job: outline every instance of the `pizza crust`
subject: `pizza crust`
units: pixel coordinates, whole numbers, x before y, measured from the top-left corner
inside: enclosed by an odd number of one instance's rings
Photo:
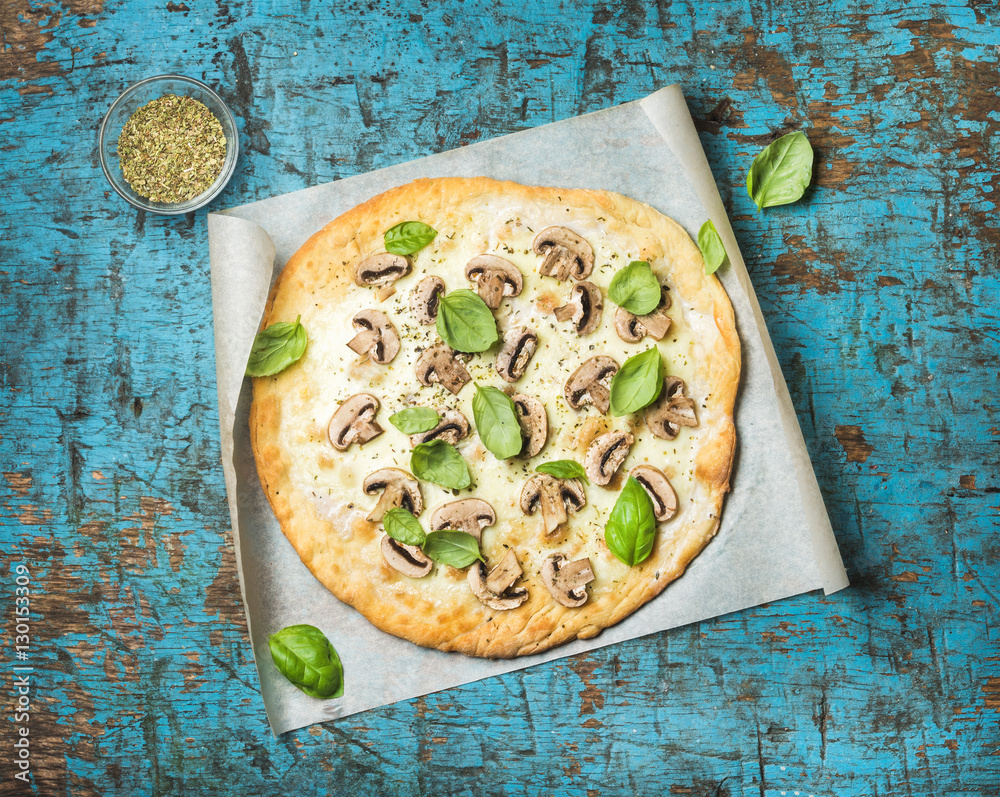
[[[288,262],[269,296],[262,327],[301,316],[310,341],[304,358],[276,376],[255,379],[249,429],[260,481],[286,537],[318,580],[384,631],[428,647],[486,657],[511,657],[539,652],[576,638],[587,639],[628,616],[677,578],[717,531],[736,446],[733,414],[740,369],[740,346],[731,305],[718,279],[704,276],[701,253],[679,225],[646,205],[611,192],[530,187],[484,178],[442,178],[416,181],[381,194],[342,215],[310,238]],[[472,422],[470,383],[455,398],[441,388],[422,388],[406,373],[414,351],[437,340],[433,326],[418,326],[406,308],[408,291],[427,273],[447,273],[447,291],[472,287],[455,269],[464,267],[470,253],[492,252],[512,258],[525,276],[525,298],[506,298],[496,314],[501,331],[528,318],[540,326],[540,348],[514,390],[537,395],[547,406],[550,439],[537,457],[497,462],[473,434],[458,446],[474,474],[474,488],[456,495],[421,482],[425,508],[420,518],[426,530],[431,510],[444,501],[476,495],[495,507],[498,522],[483,532],[482,551],[491,568],[513,546],[525,571],[517,586],[527,587],[529,599],[517,609],[497,612],[480,603],[466,584],[466,571],[439,564],[427,578],[411,579],[388,567],[380,553],[381,529],[364,519],[375,501],[360,490],[360,479],[379,467],[409,468],[409,441],[388,423],[388,416],[413,400],[423,406],[458,406]],[[612,274],[631,260],[646,259],[672,293],[676,343],[669,334],[659,345],[668,373],[680,372],[698,403],[699,428],[682,430],[673,444],[652,438],[639,413],[622,419],[603,416],[590,407],[578,412],[567,407],[560,387],[580,359],[612,348],[619,363],[651,344],[624,344],[613,332],[614,305],[606,299],[601,328],[584,338],[551,317],[551,307],[564,301],[573,285],[537,275],[540,258],[523,245],[547,223],[563,223],[590,241],[597,256],[591,280],[606,290]],[[570,518],[566,532],[552,543],[542,539],[539,517],[525,517],[516,504],[521,485],[539,463],[568,457],[581,462],[588,440],[609,429],[629,429],[638,438],[632,452],[608,488],[587,485],[588,507]],[[677,518],[659,525],[651,557],[636,567],[622,565],[603,545],[603,524],[629,469],[646,458],[668,473],[682,503]],[[383,235],[393,224],[421,220],[438,230],[436,241],[413,256],[414,268],[382,302],[373,288],[355,286],[352,271],[361,258],[384,250]],[[324,440],[325,424],[340,401],[362,390],[380,397],[382,436],[339,453]],[[404,344],[400,356],[386,367],[362,362],[345,345],[352,335],[350,316],[367,306],[381,309],[392,317]],[[572,610],[556,603],[539,578],[540,561],[557,550],[573,560],[587,555],[597,576],[586,605]],[[496,350],[473,356],[467,365],[478,383],[506,387],[491,368]]]

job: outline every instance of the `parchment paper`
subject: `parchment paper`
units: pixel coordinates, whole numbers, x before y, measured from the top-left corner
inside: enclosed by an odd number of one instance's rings
[[[748,275],[679,85],[663,89],[640,101],[359,176],[220,212],[208,216],[222,451],[241,585],[267,716],[276,734],[636,637],[821,588],[828,593],[847,587],[846,575],[787,390]],[[646,202],[678,221],[695,238],[704,220],[713,219],[731,259],[718,273],[733,303],[743,347],[742,383],[736,410],[738,453],[719,533],[679,580],[643,609],[591,640],[574,642],[546,653],[510,661],[489,661],[424,649],[376,630],[362,616],[333,597],[309,572],[282,534],[258,483],[247,431],[250,388],[242,376],[271,282],[291,255],[314,232],[336,216],[383,190],[419,177],[481,175],[538,185],[610,189]],[[323,702],[307,697],[284,680],[271,661],[266,636],[296,622],[316,625],[330,638],[344,662],[346,689],[343,698]]]

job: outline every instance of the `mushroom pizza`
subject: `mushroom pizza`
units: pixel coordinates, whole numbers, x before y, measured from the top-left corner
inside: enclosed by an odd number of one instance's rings
[[[276,367],[254,371],[251,437],[261,483],[285,535],[319,581],[381,629],[421,645],[478,656],[509,657],[539,652],[570,640],[589,638],[631,614],[677,578],[717,531],[736,446],[733,413],[740,371],[740,346],[730,302],[717,278],[706,275],[698,248],[680,225],[644,204],[611,192],[530,187],[483,178],[419,180],[379,195],[327,224],[292,257],[272,289],[258,341],[265,357],[282,361],[282,340],[308,340]]]

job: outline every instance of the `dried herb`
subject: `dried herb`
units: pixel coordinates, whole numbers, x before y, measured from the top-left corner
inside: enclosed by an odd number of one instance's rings
[[[118,139],[118,155],[123,176],[136,193],[153,201],[163,203],[178,203],[192,199],[207,190],[221,173],[226,153],[226,140],[220,122],[204,104],[192,98],[169,94],[150,102],[133,113],[126,122]]]

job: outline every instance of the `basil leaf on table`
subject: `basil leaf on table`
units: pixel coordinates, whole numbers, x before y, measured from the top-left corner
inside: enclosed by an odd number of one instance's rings
[[[409,255],[414,253],[430,243],[437,236],[437,231],[422,222],[412,221],[399,223],[385,232],[384,237],[385,248],[388,252],[399,255]]]
[[[307,345],[307,335],[298,315],[295,322],[275,322],[257,334],[254,340],[246,369],[246,375],[252,377],[261,377],[273,375],[285,369],[300,359],[304,353]]]
[[[714,223],[709,219],[701,227],[698,234],[698,246],[701,251],[705,265],[705,275],[711,275],[726,261],[727,253]]]
[[[489,308],[477,293],[467,289],[460,289],[447,294],[440,299],[436,324],[436,328],[443,341],[454,350],[469,353],[483,352],[499,339],[495,318]]]
[[[622,562],[633,567],[645,560],[650,555],[655,534],[655,521],[652,502],[645,490],[637,480],[630,475],[611,512],[605,528],[605,540],[609,549]]]
[[[419,522],[411,512],[401,507],[390,509],[383,517],[383,528],[392,539],[404,544],[418,547],[423,545],[426,537],[425,533]]]
[[[338,655],[326,636],[315,626],[303,624],[286,627],[268,638],[268,644],[275,666],[292,684],[308,695],[323,699],[343,696],[344,692],[343,668]]]
[[[801,131],[784,135],[770,144],[756,156],[747,174],[746,182],[748,194],[759,210],[768,207],[792,203],[800,199],[812,179],[813,150],[806,136]]]
[[[422,549],[425,555],[436,562],[459,568],[465,567],[477,560],[485,562],[480,552],[478,541],[468,532],[446,530],[444,531],[433,531],[426,535],[426,539]]]
[[[431,430],[439,423],[440,417],[436,410],[424,407],[410,407],[402,410],[390,416],[389,421],[396,428],[405,434],[417,434]]]
[[[610,408],[612,416],[622,416],[636,411],[651,404],[659,396],[664,381],[662,360],[658,349],[655,346],[629,358],[613,377],[610,387]]]
[[[419,479],[431,482],[450,489],[463,489],[471,485],[471,477],[466,461],[454,446],[440,439],[416,445],[411,454],[411,472]]]
[[[661,301],[661,291],[660,284],[647,261],[632,261],[629,265],[615,274],[609,285],[608,296],[614,303],[635,315],[644,315],[653,311]]]
[[[589,483],[585,470],[580,464],[573,460],[557,460],[538,465],[535,470],[561,479],[582,479],[585,483]]]
[[[492,386],[480,386],[478,384],[472,404],[473,412],[478,434],[485,447],[491,451],[497,459],[504,460],[519,454],[523,445],[522,431],[513,402],[504,392]]]

